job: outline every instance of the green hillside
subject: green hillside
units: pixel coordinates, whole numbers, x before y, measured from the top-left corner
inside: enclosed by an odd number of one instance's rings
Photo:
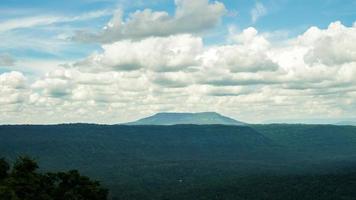
[[[320,179],[329,181],[329,174],[334,174],[339,182],[345,179],[342,174],[348,172],[352,173],[356,165],[356,127],[348,126],[314,125],[264,125],[242,126],[210,125],[137,126],[117,125],[69,124],[65,125],[48,125],[44,126],[36,125],[0,126],[0,157],[6,157],[13,160],[19,155],[28,155],[36,158],[44,170],[63,170],[78,169],[84,174],[101,181],[105,187],[109,188],[112,196],[118,199],[205,199],[215,199],[211,196],[224,194],[224,199],[275,199],[273,198],[262,198],[264,194],[268,194],[273,191],[280,192],[281,181],[294,187],[302,188],[303,193],[307,195],[307,188],[302,187],[303,180],[312,187],[325,187],[329,190],[338,189],[328,183],[322,184],[315,183],[314,175]],[[263,184],[255,188],[247,189],[257,182]],[[293,176],[302,177],[299,182],[293,182]],[[347,197],[351,194],[342,188],[338,191],[343,192]],[[201,194],[201,198],[197,198],[193,194]],[[353,174],[348,181],[353,181]]]

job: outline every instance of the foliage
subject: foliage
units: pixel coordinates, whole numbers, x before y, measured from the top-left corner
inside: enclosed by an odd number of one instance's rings
[[[84,200],[103,200],[107,199],[108,191],[100,186],[99,182],[90,180],[88,177],[80,175],[78,171],[74,170],[66,172],[50,173],[39,173],[37,162],[28,157],[19,157],[15,162],[11,170],[9,165],[4,159],[0,159],[0,171],[1,175],[0,184],[0,199],[5,200]]]
[[[0,154],[12,160],[18,155],[31,155],[38,159],[43,169],[53,171],[60,171],[79,168],[82,173],[99,180],[110,190],[110,195],[118,200],[175,199],[242,199],[246,200],[263,199],[283,199],[287,200],[312,199],[332,199],[354,199],[355,178],[356,158],[356,127],[348,126],[316,125],[288,125],[284,124],[270,125],[233,126],[211,125],[137,126],[77,124],[67,124],[63,125],[31,125],[0,126]],[[8,171],[5,163],[0,161],[0,166],[4,166],[0,172],[2,178]],[[58,184],[59,176],[57,172],[54,179],[48,174],[46,178]],[[14,194],[13,190],[8,190],[6,194],[10,196]],[[47,191],[53,191],[50,186]]]

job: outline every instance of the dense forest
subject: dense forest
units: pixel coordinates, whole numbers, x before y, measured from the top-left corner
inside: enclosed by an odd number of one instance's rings
[[[99,182],[90,180],[88,177],[80,175],[78,171],[72,170],[67,172],[45,173],[39,173],[38,170],[39,166],[35,161],[28,157],[19,157],[15,162],[12,168],[10,166],[8,162],[4,159],[0,159],[0,199],[3,200],[81,200],[106,200],[108,195],[108,190],[101,187]]]
[[[240,126],[210,125],[139,126],[78,124],[69,124],[65,125],[32,125],[0,126],[0,155],[13,162],[19,155],[29,155],[34,157],[42,167],[42,172],[53,171],[66,171],[77,168],[83,174],[99,181],[110,190],[108,199],[242,199],[246,200],[263,199],[355,199],[356,177],[356,127],[350,126],[315,125],[262,125]]]

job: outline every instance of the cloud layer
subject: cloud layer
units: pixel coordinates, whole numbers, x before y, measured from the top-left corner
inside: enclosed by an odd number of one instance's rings
[[[100,33],[90,33],[83,31],[81,31],[72,39],[80,41],[85,41],[109,43],[124,39],[140,39],[153,36],[157,36],[162,37],[176,34],[193,33],[198,33],[213,28],[220,22],[223,15],[227,13],[225,5],[217,1],[209,4],[209,0],[197,0],[193,1],[187,0],[175,0],[176,8],[174,16],[170,16],[166,11],[154,11],[150,9],[139,10],[133,13],[130,13],[128,17],[124,19],[122,10],[117,10],[113,17]]]
[[[326,28],[311,27],[293,37],[281,36],[285,32],[278,30],[271,32],[259,32],[256,27],[248,27],[238,31],[227,27],[240,27],[238,16],[245,14],[249,25],[257,23],[260,18],[267,14],[267,8],[259,2],[248,4],[247,13],[231,6],[229,11],[222,2],[208,0],[174,0],[175,8],[162,11],[143,9],[126,13],[120,9],[111,16],[112,11],[105,10],[91,11],[86,10],[77,16],[69,15],[35,15],[26,14],[0,18],[0,35],[2,39],[0,55],[0,123],[51,123],[74,122],[116,123],[128,121],[162,111],[176,111],[189,112],[216,111],[243,121],[254,122],[277,119],[326,118],[353,118],[356,114],[356,25],[346,26],[339,21],[333,22]],[[273,12],[273,4],[268,4],[268,12]],[[104,27],[96,32],[93,27]]]
[[[228,37],[234,42],[227,45],[206,46],[201,37],[191,34],[175,34],[167,36],[151,36],[136,40],[123,39],[109,44],[102,45],[102,52],[97,52],[78,62],[70,63],[47,73],[41,77],[31,80],[20,72],[8,72],[0,74],[0,95],[1,123],[45,123],[82,121],[89,122],[116,123],[130,120],[159,111],[218,111],[243,120],[254,122],[278,117],[297,118],[302,116],[315,117],[351,117],[355,115],[356,105],[356,45],[356,26],[347,27],[338,22],[332,22],[327,29],[312,27],[302,34],[278,44],[270,41],[255,29],[251,27]],[[175,17],[168,20],[177,20],[177,16],[189,14],[179,10],[184,8],[184,1],[177,1],[178,9]],[[219,3],[209,4],[205,1],[200,1],[213,10],[222,7]],[[34,113],[41,113],[37,117]]]

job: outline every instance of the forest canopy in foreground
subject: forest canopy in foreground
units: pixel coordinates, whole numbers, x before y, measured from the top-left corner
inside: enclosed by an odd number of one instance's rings
[[[181,186],[169,190],[157,189],[154,193],[147,191],[143,186],[137,186],[125,192],[125,187],[115,188],[121,191],[119,196],[113,197],[108,197],[108,190],[101,187],[99,183],[79,174],[76,170],[66,172],[50,173],[39,173],[37,163],[33,160],[27,157],[21,157],[16,160],[11,170],[8,162],[4,159],[0,159],[0,199],[3,200],[103,200],[112,199],[116,200],[127,199],[136,199],[179,200],[184,199],[188,200],[203,199],[208,200],[212,199],[231,200],[339,200],[354,200],[356,196],[356,170],[337,174],[309,175],[259,175],[243,177],[220,177],[220,179],[211,178],[206,181],[195,184],[185,185],[181,179]]]
[[[3,200],[107,200],[108,190],[101,187],[99,182],[90,180],[88,177],[80,175],[79,171],[73,170],[67,172],[43,173],[38,172],[39,167],[35,161],[27,157],[20,157],[14,162],[12,169],[6,159],[0,159],[0,199]]]

